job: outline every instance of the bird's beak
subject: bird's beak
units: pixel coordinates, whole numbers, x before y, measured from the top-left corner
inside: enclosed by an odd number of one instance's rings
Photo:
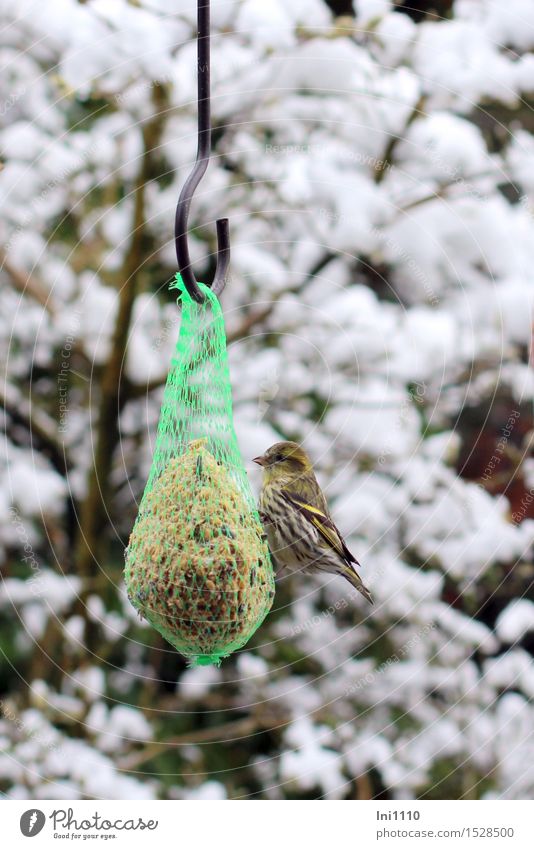
[[[255,458],[253,458],[253,462],[263,467],[265,467],[267,464],[264,454]]]

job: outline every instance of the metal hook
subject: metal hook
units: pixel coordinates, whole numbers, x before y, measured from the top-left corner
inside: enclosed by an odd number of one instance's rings
[[[198,30],[197,34],[198,56],[198,145],[195,165],[184,185],[178,201],[175,220],[175,241],[178,266],[183,281],[191,297],[198,303],[204,302],[204,296],[198,286],[191,264],[188,244],[187,227],[189,213],[192,198],[208,166],[211,153],[210,67],[210,0],[198,0]],[[213,282],[211,286],[214,293],[219,295],[224,288],[230,259],[229,219],[221,219],[216,221],[217,235],[217,263]]]

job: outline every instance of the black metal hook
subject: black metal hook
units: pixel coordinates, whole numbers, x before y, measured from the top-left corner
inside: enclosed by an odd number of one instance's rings
[[[210,67],[210,0],[198,0],[198,30],[197,34],[198,56],[198,145],[195,165],[184,185],[178,201],[175,220],[175,241],[178,266],[183,281],[191,297],[200,304],[204,301],[204,296],[198,286],[191,264],[188,244],[187,227],[190,208],[192,198],[208,166],[211,153]],[[229,219],[221,219],[216,221],[217,235],[217,261],[215,274],[211,287],[213,292],[219,296],[225,285],[230,258]]]

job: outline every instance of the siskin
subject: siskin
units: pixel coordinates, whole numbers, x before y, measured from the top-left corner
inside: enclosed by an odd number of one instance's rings
[[[373,603],[370,592],[362,582],[355,567],[360,565],[347,547],[329,512],[325,497],[316,479],[310,459],[304,450],[295,442],[278,442],[253,461],[264,468],[263,483],[260,498],[260,516],[264,525],[270,548],[276,567],[280,570],[309,572],[320,571],[339,574],[346,578],[369,602]]]

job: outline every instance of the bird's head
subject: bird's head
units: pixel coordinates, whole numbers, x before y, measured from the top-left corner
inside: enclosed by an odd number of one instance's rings
[[[274,444],[261,456],[254,458],[254,462],[263,467],[264,471],[264,481],[270,481],[284,478],[291,480],[309,473],[312,469],[311,461],[305,451],[295,442],[286,441]]]

